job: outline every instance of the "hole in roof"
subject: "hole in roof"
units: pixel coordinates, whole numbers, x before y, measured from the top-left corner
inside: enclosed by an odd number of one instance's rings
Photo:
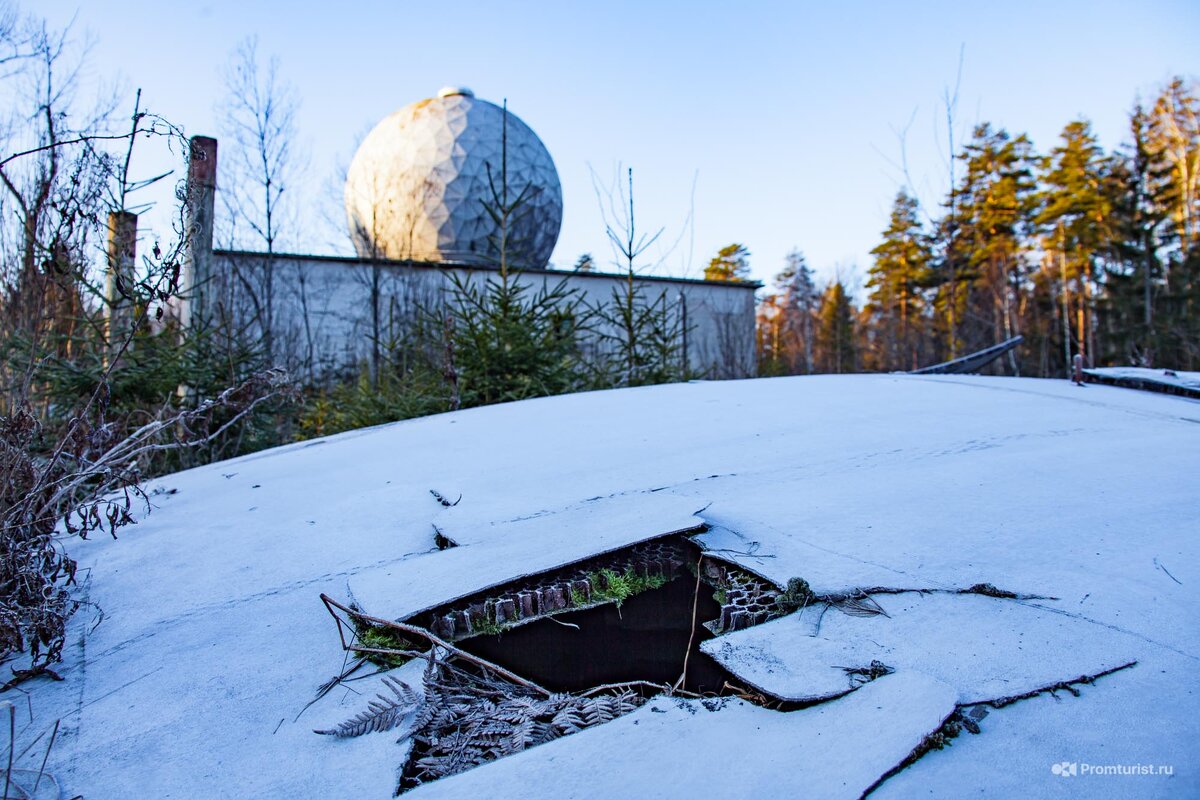
[[[665,693],[721,704],[723,696],[736,696],[775,710],[788,711],[808,705],[771,698],[749,687],[699,648],[701,643],[723,633],[755,625],[792,611],[790,593],[743,569],[707,555],[686,535],[674,534],[494,587],[412,616],[404,622],[412,627],[400,632],[360,618],[351,648],[385,666],[396,666],[415,656],[427,659],[422,721],[411,732],[413,744],[400,774],[399,793],[631,712],[649,697]],[[369,712],[343,725],[352,732],[391,713],[396,704],[382,694]],[[427,652],[417,633],[427,630],[436,646]]]
[[[743,569],[705,555],[688,537],[678,534],[642,543],[493,588],[425,612],[408,620],[462,649],[557,692],[579,692],[604,684],[642,681],[672,687],[687,672],[681,689],[700,694],[719,694],[742,683],[700,649],[700,644],[723,632],[753,626],[783,613],[776,601],[780,589]]]
[[[701,583],[698,594],[694,578],[683,569],[658,588],[645,591],[625,599],[619,608],[614,602],[544,618],[499,634],[477,636],[458,643],[464,650],[493,662],[557,692],[579,692],[602,684],[641,681],[673,685],[684,672],[686,657],[687,676],[682,688],[696,693],[719,693],[733,677],[698,647],[714,635],[699,623],[719,618],[721,607],[710,588]],[[692,614],[695,600],[697,625],[693,637]]]

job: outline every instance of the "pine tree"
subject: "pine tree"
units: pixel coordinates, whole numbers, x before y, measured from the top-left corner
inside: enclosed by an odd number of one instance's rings
[[[1138,103],[1130,114],[1130,143],[1110,160],[1107,189],[1112,201],[1112,234],[1105,260],[1105,277],[1101,311],[1105,345],[1100,354],[1104,361],[1151,365],[1163,344],[1155,332],[1155,296],[1160,292],[1163,273],[1158,253],[1157,233],[1166,217],[1161,204],[1155,200],[1155,192],[1168,172],[1150,156],[1149,115]]]
[[[805,374],[813,372],[813,318],[819,299],[813,273],[801,251],[794,248],[785,256],[785,266],[773,281],[777,293],[772,297],[779,311],[775,316],[777,330],[777,354],[784,374]]]
[[[715,281],[744,281],[749,279],[749,250],[742,244],[734,243],[720,249],[717,255],[711,259],[704,273],[704,279]]]
[[[858,320],[859,364],[874,369],[910,368],[915,360],[954,358],[1021,333],[1026,343],[1007,360],[1009,371],[1062,376],[1076,353],[1094,364],[1138,364],[1191,369],[1200,368],[1200,87],[1178,77],[1165,85],[1146,108],[1136,107],[1130,119],[1131,141],[1111,157],[1102,151],[1086,120],[1071,121],[1048,156],[1038,159],[1027,139],[983,124],[952,162],[965,166],[953,181],[942,217],[930,225],[924,249],[918,243],[921,227],[915,204],[898,197],[868,280],[869,299]],[[906,249],[924,250],[925,276],[909,276]],[[759,316],[779,322],[783,314],[777,298]],[[828,302],[822,310],[819,337],[828,331]],[[910,330],[915,318],[924,328]]]
[[[594,272],[596,269],[596,264],[593,256],[589,253],[584,253],[579,257],[574,266],[575,271],[580,272]]]
[[[838,374],[857,371],[856,333],[854,320],[855,311],[843,284],[840,279],[830,284],[823,294],[818,313],[815,354],[817,371]]]
[[[1075,352],[1080,352],[1091,362],[1095,361],[1095,319],[1100,257],[1110,246],[1113,235],[1111,224],[1112,198],[1109,190],[1109,164],[1086,120],[1070,122],[1063,130],[1060,143],[1043,162],[1041,205],[1037,218],[1043,237],[1043,249],[1050,257],[1044,268],[1051,270],[1057,269],[1063,317],[1060,321],[1064,332],[1071,331],[1070,340]],[[1064,343],[1064,368],[1069,361],[1068,348]]]
[[[969,351],[995,344],[1019,333],[1019,297],[1026,268],[1027,239],[1031,231],[1035,196],[1035,184],[1031,166],[1033,156],[1030,143],[1024,135],[1014,137],[985,123],[975,129],[973,138],[959,158],[965,162],[966,173],[958,190],[960,212],[957,249],[965,253],[970,282],[965,309],[962,332]],[[1009,365],[1014,372],[1019,372],[1015,354],[1010,356]]]
[[[1189,370],[1200,364],[1200,87],[1176,77],[1160,94],[1155,103],[1149,119],[1148,151],[1156,168],[1151,173],[1157,177],[1152,192],[1160,208],[1167,215],[1159,235],[1164,246],[1165,284],[1158,327],[1170,364]]]
[[[584,373],[580,347],[580,329],[589,315],[578,289],[570,289],[565,278],[552,286],[548,281],[530,285],[521,280],[522,255],[521,244],[514,234],[515,223],[527,212],[533,185],[509,186],[507,142],[507,107],[505,102],[499,166],[487,165],[490,197],[482,205],[496,227],[490,243],[496,254],[496,274],[475,278],[447,272],[448,292],[437,317],[429,322],[441,335],[445,356],[444,370],[452,409],[563,393],[584,387]]]
[[[1190,85],[1181,78],[1176,76],[1157,98],[1149,118],[1148,147],[1151,158],[1166,167],[1156,182],[1154,194],[1169,216],[1170,222],[1168,233],[1169,241],[1181,251],[1180,262],[1200,243],[1200,88],[1193,81]]]
[[[871,367],[884,370],[905,370],[917,368],[924,350],[923,343],[927,337],[923,288],[929,284],[932,255],[928,239],[918,216],[918,201],[902,190],[896,196],[883,242],[872,250],[876,262],[869,272],[868,288],[872,289],[866,311],[875,337],[875,352]]]
[[[627,192],[622,186],[616,189],[620,202],[620,216],[611,223],[606,222],[606,234],[615,252],[624,262],[624,280],[613,286],[607,302],[601,302],[590,308],[600,345],[594,365],[594,385],[599,387],[648,385],[686,379],[692,373],[687,344],[689,329],[685,296],[669,297],[665,289],[655,295],[651,289],[637,280],[638,260],[663,233],[662,227],[653,233],[639,233],[635,218],[633,171],[630,167],[627,173]]]
[[[453,354],[453,369],[456,403],[466,407],[565,393],[585,387],[585,377],[580,350],[580,326],[587,315],[577,291],[569,288],[565,280],[530,287],[510,277],[502,279],[473,280],[449,273],[450,291],[442,310],[446,351]]]
[[[930,277],[934,290],[931,300],[934,312],[932,322],[937,354],[933,360],[953,359],[962,354],[964,346],[961,336],[962,322],[966,310],[968,293],[963,286],[973,279],[967,265],[970,253],[969,241],[962,234],[961,213],[957,205],[957,187],[953,187],[946,202],[947,213],[935,223],[931,242],[934,257],[931,264]]]

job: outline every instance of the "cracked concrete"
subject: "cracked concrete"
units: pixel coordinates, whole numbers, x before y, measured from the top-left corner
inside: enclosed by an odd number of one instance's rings
[[[602,777],[620,763],[628,794],[647,797],[752,798],[781,796],[776,769],[783,764],[798,791],[811,798],[857,798],[888,769],[903,760],[926,735],[936,730],[954,710],[953,689],[935,680],[917,674],[882,678],[850,696],[803,712],[784,713],[763,709],[732,698],[705,708],[702,701],[656,698],[637,711],[596,728],[422,787],[412,794],[416,798],[502,797],[507,798],[548,796],[608,800],[614,796],[611,780]],[[745,730],[755,732],[753,745],[739,737]],[[548,758],[556,766],[550,771],[537,768]]]
[[[733,673],[767,694],[795,702],[814,702],[847,692],[846,667],[864,667],[877,660],[900,672],[910,670],[927,674],[955,687],[960,705],[1018,694],[1074,676],[1093,674],[1136,660],[1141,650],[1136,640],[1101,626],[1063,617],[1016,600],[972,594],[934,594],[908,593],[873,597],[887,615],[851,615],[819,602],[791,615],[745,631],[734,632],[705,643],[702,649]]]
[[[1200,434],[1192,401],[1051,381],[893,376],[816,377],[799,379],[694,384],[586,394],[477,409],[336,437],[163,478],[153,515],[115,541],[69,542],[69,549],[92,574],[88,592],[107,617],[93,632],[87,615],[74,620],[61,683],[28,683],[31,721],[19,696],[19,750],[61,718],[65,726],[48,764],[68,793],[95,800],[134,796],[390,796],[402,751],[387,735],[332,744],[308,731],[357,710],[373,679],[342,685],[294,721],[319,684],[343,670],[344,654],[316,595],[352,596],[373,612],[400,619],[461,595],[698,523],[695,512],[715,528],[701,537],[712,551],[779,586],[800,575],[817,595],[834,596],[868,586],[945,592],[872,596],[891,617],[852,617],[830,608],[820,626],[827,657],[810,659],[812,641],[757,642],[762,661],[850,687],[846,670],[879,661],[897,669],[839,699],[787,715],[728,699],[718,710],[672,702],[486,768],[469,779],[501,799],[512,775],[555,797],[582,783],[595,796],[709,794],[711,779],[729,772],[760,792],[853,798],[907,756],[963,700],[1059,683],[1129,656],[1139,664],[1083,689],[1083,696],[1040,694],[989,714],[981,736],[963,736],[890,778],[871,796],[1175,797],[1200,795],[1194,755],[1200,700],[1193,678],[1200,655],[1200,558],[1194,541]],[[1173,779],[1066,783],[1049,770],[1061,761],[1174,763]],[[1063,600],[1016,600],[950,593],[979,583]],[[945,672],[917,702],[897,696],[918,668]],[[786,617],[719,638],[729,640],[806,626]],[[855,633],[885,624],[912,631],[907,643]],[[956,618],[920,611],[937,603],[978,609]],[[431,522],[460,546],[432,553]],[[446,509],[428,495],[431,486],[463,501]],[[1037,636],[1018,636],[1025,614]],[[770,759],[760,747],[781,742]]]

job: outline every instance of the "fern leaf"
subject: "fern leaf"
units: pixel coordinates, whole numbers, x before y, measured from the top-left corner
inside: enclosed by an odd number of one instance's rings
[[[587,726],[575,708],[567,707],[558,712],[553,718],[552,725],[558,735],[565,735],[576,732]]]
[[[391,697],[380,693],[375,700],[369,701],[367,710],[362,712],[334,728],[314,731],[319,734],[335,736],[341,738],[355,737],[372,732],[382,732],[397,727],[405,717],[423,703],[423,698],[408,685],[389,676],[382,678],[384,685],[393,692]]]
[[[522,751],[533,744],[534,734],[534,723],[532,719],[527,719],[522,722],[514,726],[510,735],[507,740],[504,755],[508,755]]]
[[[836,607],[844,613],[851,616],[865,617],[881,615],[888,616],[885,610],[869,595],[863,595],[858,597],[853,597],[840,603]]]

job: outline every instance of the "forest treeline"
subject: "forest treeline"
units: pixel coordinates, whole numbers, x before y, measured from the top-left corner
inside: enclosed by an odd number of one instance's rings
[[[1195,81],[1175,77],[1147,104],[1136,103],[1130,114],[1128,140],[1113,152],[1104,152],[1087,120],[1069,121],[1049,151],[1039,153],[1027,136],[980,123],[954,160],[951,187],[937,209],[922,208],[907,188],[899,190],[867,276],[863,302],[856,306],[841,278],[820,289],[800,251],[792,252],[758,309],[759,370],[763,375],[909,370],[961,356],[1021,334],[1023,344],[991,368],[1003,374],[1047,377],[1064,375],[1076,353],[1089,365],[1138,365],[1200,369],[1200,88]]]

